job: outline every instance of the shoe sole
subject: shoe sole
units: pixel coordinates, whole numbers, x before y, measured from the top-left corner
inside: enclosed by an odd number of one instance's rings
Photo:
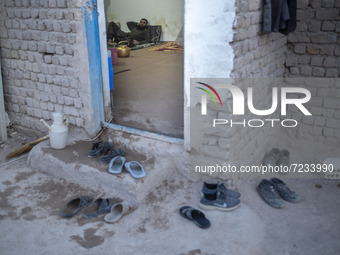
[[[240,206],[240,203],[233,207],[224,208],[211,205],[206,205],[199,203],[199,207],[204,210],[217,210],[226,212],[227,211],[232,211],[236,209]]]

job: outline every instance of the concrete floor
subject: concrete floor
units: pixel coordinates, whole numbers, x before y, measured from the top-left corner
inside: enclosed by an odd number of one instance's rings
[[[5,159],[5,155],[26,141],[18,134],[12,135],[7,143],[1,143],[0,158],[1,179],[0,184],[0,254],[166,254],[179,254],[183,255],[206,254],[266,255],[305,254],[340,254],[340,199],[340,180],[327,181],[322,179],[286,179],[286,183],[301,196],[301,201],[296,204],[285,203],[282,209],[271,208],[261,200],[255,189],[261,178],[256,179],[236,180],[228,185],[242,193],[240,208],[232,212],[204,211],[206,217],[210,219],[212,226],[208,229],[202,230],[179,215],[178,210],[182,205],[190,205],[197,209],[203,180],[213,181],[212,177],[190,174],[183,150],[178,146],[132,135],[117,133],[104,133],[102,139],[112,139],[116,147],[126,148],[128,160],[136,159],[142,162],[148,175],[142,180],[135,180],[126,173],[117,176],[106,173],[107,167],[87,158],[86,154],[92,142],[78,142],[69,144],[65,150],[52,150],[48,141],[39,144],[25,157],[13,162]],[[78,215],[70,219],[64,219],[59,216],[61,208],[73,197],[82,194],[91,194],[95,196],[118,196],[124,199],[136,199],[139,204],[137,210],[126,216],[115,224],[108,224],[103,221],[103,215],[89,221]],[[131,194],[118,193],[124,188],[128,188]]]
[[[129,58],[118,58],[118,63],[113,67],[115,75],[114,76],[114,107],[113,111],[114,123],[122,125],[159,133],[175,137],[183,138],[184,118],[184,109],[183,64],[184,54],[180,53],[153,51],[148,48],[131,51]],[[119,73],[121,70],[131,69],[130,71]]]

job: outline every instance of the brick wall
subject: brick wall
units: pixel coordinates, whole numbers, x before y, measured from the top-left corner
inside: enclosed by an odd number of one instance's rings
[[[74,127],[84,127],[87,118],[85,110],[90,98],[89,93],[87,51],[83,42],[81,0],[68,1],[64,0],[5,0],[0,3],[1,8],[0,27],[0,34],[2,69],[6,110],[14,124],[24,128],[46,132],[46,128],[38,120],[42,118],[46,120],[52,119],[52,112],[63,112],[69,115],[69,122]]]
[[[300,137],[307,138],[313,137],[322,143],[323,142],[329,145],[340,146],[340,134],[339,130],[340,122],[340,81],[331,80],[334,78],[339,78],[340,70],[340,1],[336,0],[304,0],[298,2],[297,20],[298,18],[297,29],[293,33],[288,36],[288,42],[289,54],[286,60],[287,74],[291,77],[300,77],[309,78],[305,82],[304,86],[311,91],[312,98],[308,105],[314,117],[310,118],[306,117],[296,112],[292,112],[291,116],[298,119],[302,123],[296,131],[296,135]]]

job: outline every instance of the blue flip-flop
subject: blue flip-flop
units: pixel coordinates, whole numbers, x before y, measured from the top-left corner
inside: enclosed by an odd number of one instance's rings
[[[115,156],[110,162],[108,172],[113,174],[117,174],[121,173],[125,163],[126,162],[126,158],[122,156]]]
[[[133,176],[131,177],[137,178],[141,178],[146,176],[145,170],[144,170],[143,166],[139,163],[135,161],[131,161],[124,164],[125,169]]]

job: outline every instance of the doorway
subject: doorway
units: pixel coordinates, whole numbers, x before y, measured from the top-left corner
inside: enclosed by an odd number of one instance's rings
[[[172,42],[181,37],[181,32],[183,25],[183,0],[170,1],[148,0],[135,2],[131,0],[126,1],[106,0],[104,2],[106,18],[106,26],[110,21],[120,22],[122,30],[128,32],[126,25],[126,21],[134,21],[138,22],[141,18],[148,18],[150,25],[158,25],[162,26],[162,32],[160,44],[136,50],[132,50],[129,57],[125,58],[118,58],[117,64],[113,66],[114,78],[112,123],[133,128],[157,133],[173,137],[183,138],[184,118],[184,54],[179,52],[158,51],[154,49],[166,42]]]

